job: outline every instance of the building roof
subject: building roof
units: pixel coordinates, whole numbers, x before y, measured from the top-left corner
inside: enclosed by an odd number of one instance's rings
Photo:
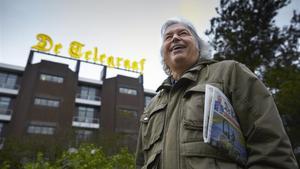
[[[79,77],[79,81],[82,82],[84,82],[98,85],[102,85],[103,83],[103,81],[101,80],[92,79],[81,77]]]
[[[25,67],[14,65],[4,63],[0,63],[0,68],[4,68],[5,69],[18,71],[23,72],[25,69]]]
[[[24,72],[25,68],[25,67],[14,65],[4,63],[0,63],[0,68],[2,68],[8,70],[22,72]],[[91,79],[83,77],[79,77],[79,82],[83,82],[97,85],[103,85],[103,81],[101,80]],[[144,92],[150,94],[154,95],[157,93],[153,90],[149,89],[144,89]]]

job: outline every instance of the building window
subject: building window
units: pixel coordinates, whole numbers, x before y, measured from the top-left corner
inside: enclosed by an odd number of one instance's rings
[[[153,97],[147,96],[145,96],[145,100],[144,104],[145,108],[150,102],[152,98]]]
[[[12,89],[17,89],[16,83],[17,81],[17,75],[13,74],[4,73],[0,72],[0,87]]]
[[[98,97],[96,93],[97,89],[93,87],[83,86],[81,86],[80,89],[80,94],[79,98],[91,100],[100,100],[100,98],[99,95]]]
[[[91,139],[91,137],[93,133],[91,130],[76,130],[76,140],[88,140],[90,137]]]
[[[10,102],[11,102],[11,98],[7,97],[0,97],[0,114],[10,114],[8,113],[12,110],[9,110]]]
[[[8,109],[11,101],[11,98],[9,97],[0,97],[0,109]]]
[[[55,128],[51,126],[45,126],[33,125],[29,125],[27,129],[27,132],[31,134],[36,134],[49,135],[53,135],[54,133]]]
[[[34,103],[36,105],[38,105],[50,107],[59,107],[59,102],[60,101],[56,100],[41,98],[35,98]]]
[[[95,108],[91,107],[79,106],[78,109],[78,116],[77,120],[80,122],[95,123],[96,121],[96,119],[94,119],[95,111],[96,111]]]
[[[136,96],[137,94],[137,90],[123,87],[120,87],[119,90],[120,93],[125,94],[132,95]]]
[[[63,79],[64,81],[63,77],[51,75],[45,74],[41,74],[40,76],[40,80],[45,81],[47,81],[57,83],[63,83]]]

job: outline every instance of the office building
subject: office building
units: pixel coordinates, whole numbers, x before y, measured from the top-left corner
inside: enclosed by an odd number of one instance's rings
[[[77,61],[76,70],[71,70],[67,64],[43,60],[38,63],[32,63],[32,58],[35,51],[31,51],[29,56],[27,65],[23,67],[0,63],[0,144],[0,148],[4,146],[6,137],[22,138],[39,135],[48,138],[62,138],[73,132],[75,141],[77,143],[82,140],[86,140],[100,133],[119,133],[126,136],[124,142],[131,147],[135,146],[138,130],[140,116],[144,109],[156,92],[144,89],[142,75],[137,78],[121,75],[110,78],[105,78],[105,72],[102,72],[102,76],[99,80],[95,80],[79,77],[80,61]]]

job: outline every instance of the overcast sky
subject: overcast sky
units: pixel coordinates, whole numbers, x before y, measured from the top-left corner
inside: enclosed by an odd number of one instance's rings
[[[60,54],[69,57],[68,48],[70,42],[77,41],[85,44],[84,51],[91,50],[96,46],[100,52],[111,56],[127,58],[138,61],[143,58],[146,58],[144,74],[144,87],[147,89],[155,90],[161,83],[166,76],[162,70],[161,65],[161,60],[159,52],[161,43],[160,34],[160,28],[163,22],[170,17],[179,16],[186,18],[194,23],[200,35],[205,41],[209,39],[204,35],[204,31],[210,27],[209,23],[210,19],[216,15],[215,9],[218,5],[219,0],[121,0],[15,0],[0,0],[0,62],[10,64],[21,66],[25,66],[28,56],[30,48],[37,43],[36,34],[43,33],[49,35],[55,43],[61,43],[63,48]],[[293,9],[299,9],[300,4],[300,0],[292,0],[292,4],[280,11],[277,19],[277,24],[281,26],[289,24]],[[98,79],[100,68],[90,65],[83,65],[79,75],[84,77]],[[108,76],[112,76],[116,74],[116,70],[108,69]],[[117,72],[126,75],[128,72]],[[35,56],[38,58],[43,56]],[[52,56],[45,56],[48,58]]]

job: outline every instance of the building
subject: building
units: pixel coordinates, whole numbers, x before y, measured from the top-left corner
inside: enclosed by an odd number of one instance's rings
[[[29,57],[28,62],[25,68],[17,66],[9,65],[0,63],[0,149],[5,143],[5,138],[10,137],[21,138],[34,135],[39,135],[48,138],[62,138],[70,133],[70,130],[76,134],[74,138],[76,142],[88,139],[99,133],[120,133],[126,136],[124,142],[133,148],[136,141],[140,116],[144,109],[156,92],[148,90],[144,90],[142,76],[136,78],[119,75],[112,78],[106,78],[104,73],[100,80],[93,80],[79,77],[78,74],[80,66],[80,61],[77,61],[76,71],[72,71],[67,64],[60,63],[43,60],[37,64],[32,64],[32,58],[35,51],[31,51]]]

